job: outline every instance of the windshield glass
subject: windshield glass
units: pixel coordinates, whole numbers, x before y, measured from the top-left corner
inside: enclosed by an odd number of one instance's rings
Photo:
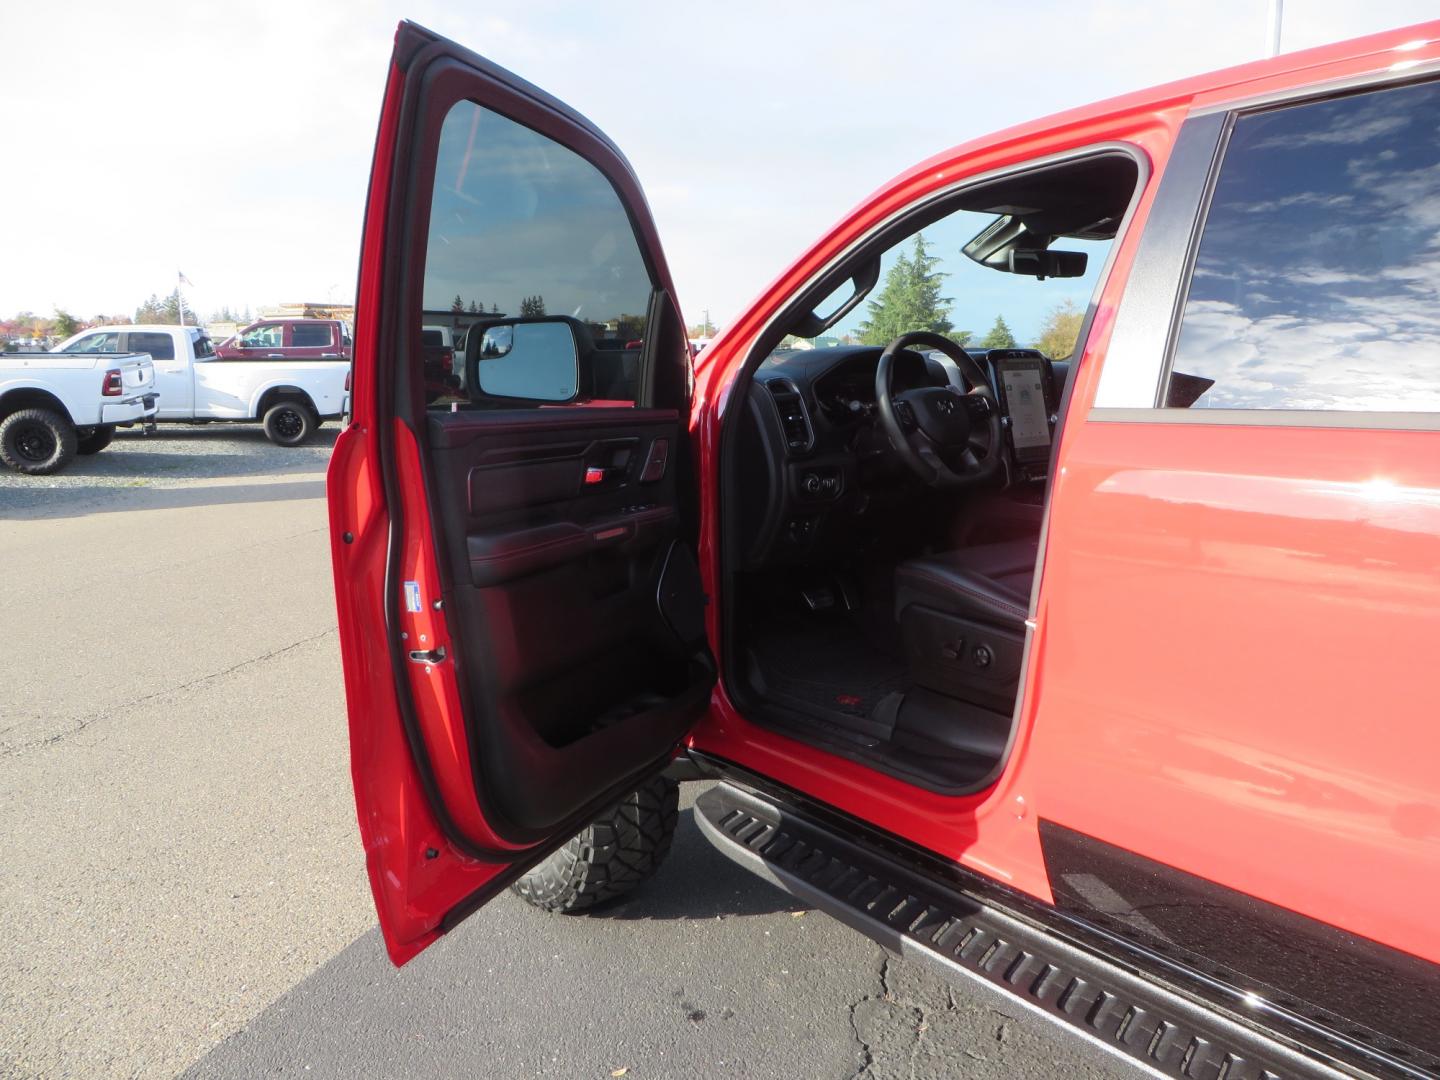
[[[1081,277],[1040,279],[986,267],[964,254],[962,248],[996,220],[995,214],[958,210],[889,248],[882,258],[880,281],[865,300],[821,336],[804,339],[787,337],[780,349],[810,348],[857,344],[884,346],[902,333],[923,329],[943,334],[971,350],[994,348],[1036,348],[1056,361],[1071,355],[1088,304],[1112,242],[1057,238],[1051,250],[1083,252],[1089,259]],[[848,284],[817,306],[822,312],[832,310],[848,291]]]

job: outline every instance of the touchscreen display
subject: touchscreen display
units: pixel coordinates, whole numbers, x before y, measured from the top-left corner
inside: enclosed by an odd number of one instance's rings
[[[1000,370],[1005,400],[1011,420],[1012,443],[1017,450],[1036,447],[1048,446],[1050,442],[1048,415],[1044,393],[1042,368],[1038,365],[1024,365],[1004,364]]]

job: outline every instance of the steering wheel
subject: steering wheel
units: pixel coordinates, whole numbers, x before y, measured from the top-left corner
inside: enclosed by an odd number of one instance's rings
[[[958,344],[941,335],[925,331],[907,333],[891,341],[879,359],[874,380],[880,424],[902,459],[926,484],[939,489],[956,489],[976,485],[992,477],[1000,466],[1001,442],[999,412],[991,386],[981,367]],[[900,351],[916,345],[939,350],[955,362],[972,388],[968,393],[952,386],[919,388],[895,394],[892,386],[895,356]],[[980,439],[981,430],[989,437]]]

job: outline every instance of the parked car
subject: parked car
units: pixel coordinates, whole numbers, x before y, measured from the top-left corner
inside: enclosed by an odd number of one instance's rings
[[[342,356],[304,358],[220,357],[203,328],[159,324],[100,327],[78,333],[55,348],[60,354],[142,350],[152,357],[159,396],[157,420],[163,422],[226,421],[260,421],[268,438],[277,445],[296,446],[304,443],[327,418],[341,415],[344,405],[344,386],[351,364]]]
[[[283,318],[257,321],[215,346],[215,355],[224,360],[288,359],[309,360],[350,360],[353,354],[353,341],[349,327],[341,320],[306,318]]]
[[[0,352],[0,461],[16,471],[34,475],[52,474],[65,468],[77,454],[96,454],[110,444],[117,425],[151,424],[157,410],[154,369],[150,357],[142,352],[79,351],[62,356],[47,352]]]
[[[1440,619],[1440,45],[1439,22],[1208,74],[1013,128],[944,152],[892,180],[825,233],[689,366],[681,313],[647,202],[624,156],[591,122],[523,80],[417,26],[401,24],[385,93],[362,245],[353,422],[335,444],[327,486],[357,807],[372,891],[390,958],[403,964],[511,885],[533,905],[571,913],[623,894],[656,870],[676,824],[676,776],[718,780],[694,804],[698,827],[729,857],[881,942],[1164,1076],[1440,1076],[1440,690],[1432,672]],[[776,353],[782,339],[822,336],[876,289],[885,262],[963,226],[970,236],[945,287],[1084,288],[1089,310],[1068,361],[1022,347],[970,352],[918,325],[887,344]],[[414,390],[422,296],[500,295],[508,289],[587,320],[538,315],[493,322],[467,351],[467,401],[431,410]],[[591,326],[634,317],[646,313],[638,380],[625,407],[594,408]]]

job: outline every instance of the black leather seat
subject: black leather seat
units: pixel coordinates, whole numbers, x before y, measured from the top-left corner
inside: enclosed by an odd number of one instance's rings
[[[915,604],[1001,627],[1024,631],[1038,550],[1038,538],[991,543],[906,561],[897,567],[895,577],[895,615],[901,619],[906,609]]]
[[[906,561],[895,572],[895,609],[912,678],[919,689],[989,710],[995,731],[1005,730],[1017,696],[1027,614],[1038,548],[1038,538],[981,545]]]

